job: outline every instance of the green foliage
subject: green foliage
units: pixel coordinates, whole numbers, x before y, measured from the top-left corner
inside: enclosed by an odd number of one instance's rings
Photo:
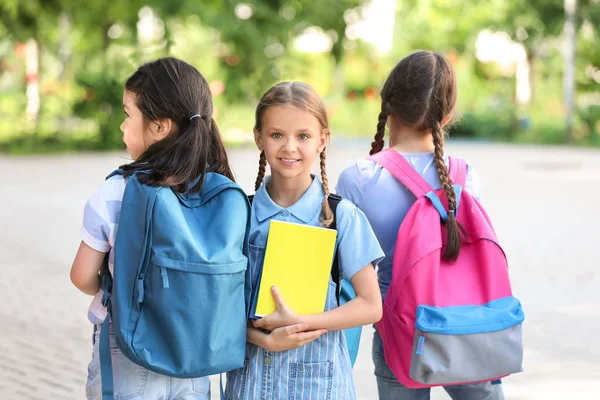
[[[31,0],[27,1],[19,0],[3,0],[0,4],[0,24],[10,35],[18,40],[25,41],[32,38],[43,41],[47,38],[41,33],[52,27],[52,24],[56,24],[56,20],[62,8],[62,0]]]
[[[593,141],[596,142],[600,141],[600,105],[594,105],[587,107],[578,109],[578,114],[583,123],[585,124],[589,138]]]
[[[76,76],[76,83],[85,89],[86,93],[85,97],[74,104],[73,109],[74,114],[79,117],[92,119],[98,122],[99,128],[99,142],[100,148],[107,149],[121,146],[121,133],[119,127],[123,119],[123,113],[120,105],[122,101],[123,91],[123,83],[108,75],[99,73],[82,72]]]
[[[220,41],[224,44],[219,54],[227,88],[225,94],[230,102],[244,100],[251,101],[260,97],[264,90],[280,79],[281,75],[278,65],[283,58],[289,56],[292,40],[303,32],[306,27],[319,26],[325,31],[332,31],[337,38],[334,42],[332,54],[336,63],[341,60],[343,52],[343,39],[346,26],[343,15],[347,9],[356,7],[365,0],[320,1],[316,0],[278,0],[270,1],[250,0],[244,3],[250,6],[253,11],[248,19],[239,19],[235,11],[238,1],[227,0],[220,2],[211,2],[207,4],[192,1],[187,7],[188,11],[197,12],[203,22],[220,32]]]
[[[372,136],[379,111],[379,91],[390,69],[400,58],[417,49],[430,49],[444,53],[454,64],[458,76],[459,96],[456,112],[457,120],[450,133],[456,136],[502,140],[563,142],[562,73],[565,64],[559,50],[564,23],[564,0],[489,0],[484,2],[455,0],[409,0],[398,2],[392,53],[387,55],[376,54],[369,43],[345,39],[346,23],[343,12],[364,4],[366,0],[243,0],[252,9],[246,20],[235,14],[242,0],[127,0],[76,2],[69,0],[3,0],[0,4],[0,110],[0,150],[21,152],[54,149],[122,148],[119,126],[122,120],[121,101],[124,81],[141,63],[158,57],[171,55],[185,59],[201,71],[214,89],[217,120],[227,141],[236,143],[251,140],[254,108],[258,98],[270,85],[281,80],[303,80],[312,84],[326,101],[333,135]],[[598,142],[600,53],[598,49],[600,5],[597,0],[577,0],[577,116],[574,136],[582,143]],[[525,47],[532,70],[533,102],[526,106],[515,106],[515,68],[492,63],[484,64],[475,59],[475,41],[481,29],[502,30]],[[40,82],[41,106],[38,129],[32,133],[25,118],[25,64],[23,55],[16,56],[17,42],[24,42],[32,38],[40,43]],[[306,28],[316,26],[332,38],[333,48],[325,53],[301,53],[294,48],[293,42]],[[140,8],[150,6],[164,23],[165,35],[154,43],[140,43],[138,25]],[[116,23],[121,35],[109,37],[108,30]]]
[[[519,129],[514,119],[514,115],[508,112],[497,115],[486,113],[466,112],[449,130],[449,137],[455,137],[478,138],[485,138],[495,140],[501,140],[506,139],[514,135],[515,131]]]
[[[378,116],[381,106],[379,101],[363,99],[360,98],[352,100],[344,97],[335,96],[326,100],[326,104],[329,117],[330,128],[332,132],[332,136],[338,137],[342,136],[359,137],[372,137],[375,133],[378,120]]]
[[[595,78],[595,74],[600,75],[600,55],[598,39],[600,36],[600,24],[595,26],[591,23],[584,25],[582,30],[579,35],[577,45],[577,50],[580,56],[577,61],[576,76],[577,89],[581,92],[596,92],[600,91],[600,86],[599,79]],[[600,8],[599,2],[598,8]]]

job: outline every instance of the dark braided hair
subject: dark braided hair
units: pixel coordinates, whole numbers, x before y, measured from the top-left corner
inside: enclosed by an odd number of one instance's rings
[[[442,258],[449,260],[456,260],[459,254],[462,240],[460,233],[462,229],[456,220],[456,212],[457,198],[444,159],[444,139],[445,133],[442,126],[444,119],[451,115],[455,107],[457,95],[456,78],[453,67],[447,59],[440,54],[428,51],[417,51],[404,58],[394,67],[383,86],[381,94],[382,105],[377,126],[377,132],[371,146],[370,155],[375,154],[383,149],[385,126],[388,116],[392,115],[405,125],[431,134],[435,148],[434,155],[435,163],[439,178],[448,201],[448,217],[445,223],[447,231],[447,244]]]

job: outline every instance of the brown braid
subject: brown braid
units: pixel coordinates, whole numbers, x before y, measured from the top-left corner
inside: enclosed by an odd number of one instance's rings
[[[257,178],[255,184],[255,191],[258,191],[263,181],[265,174],[267,161],[266,160],[266,156],[264,151],[261,151],[259,161],[259,170]]]
[[[460,234],[460,229],[455,217],[456,203],[456,194],[452,185],[447,168],[444,161],[443,140],[443,132],[439,123],[436,123],[432,131],[433,140],[435,148],[435,162],[439,177],[448,200],[448,218],[445,224],[447,231],[447,242],[445,251],[443,255],[443,259],[455,261],[458,257],[462,240]]]
[[[385,103],[382,103],[382,106],[377,126],[377,131],[375,135],[374,140],[371,145],[370,155],[376,154],[382,150],[385,144],[384,137],[385,131],[385,127],[389,113],[386,110]]]
[[[323,191],[325,196],[322,205],[321,217],[320,222],[323,227],[328,227],[332,224],[334,220],[334,216],[332,211],[329,205],[328,199],[329,195],[328,180],[326,172],[326,152],[325,147],[320,154],[320,163],[321,175]]]
[[[404,58],[393,68],[385,82],[381,91],[382,107],[379,117],[378,130],[372,145],[371,154],[378,152],[383,146],[383,137],[385,126],[385,121],[389,115],[393,115],[395,121],[424,135],[432,135],[435,148],[434,154],[437,171],[448,201],[448,219],[444,222],[447,232],[447,243],[442,258],[449,260],[456,260],[458,256],[464,231],[456,219],[457,198],[444,160],[442,121],[453,114],[457,97],[456,75],[451,63],[443,55],[427,51],[417,51]],[[397,131],[389,134],[399,135]],[[397,141],[395,136],[392,141]]]

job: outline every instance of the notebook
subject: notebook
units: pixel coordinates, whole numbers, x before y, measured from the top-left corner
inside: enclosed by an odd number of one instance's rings
[[[270,314],[276,310],[271,290],[272,286],[276,286],[287,306],[297,314],[313,314],[323,312],[325,307],[330,275],[334,255],[337,230],[275,220],[271,220],[270,224],[264,261],[260,277],[259,289],[254,291],[253,308],[253,317],[258,318]]]

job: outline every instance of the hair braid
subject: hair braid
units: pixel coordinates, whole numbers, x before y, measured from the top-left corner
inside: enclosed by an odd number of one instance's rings
[[[433,140],[435,148],[434,154],[437,171],[443,188],[446,194],[448,202],[448,217],[445,223],[447,231],[447,240],[445,252],[442,257],[445,259],[455,261],[458,257],[462,240],[460,234],[460,228],[456,218],[456,206],[457,202],[456,195],[449,176],[448,169],[445,164],[444,160],[443,141],[443,132],[438,121],[436,122],[432,131]]]
[[[259,170],[255,184],[255,191],[258,191],[263,181],[265,174],[267,161],[266,160],[266,156],[264,151],[261,151],[259,161]]]
[[[331,209],[329,205],[328,199],[329,195],[328,180],[326,172],[326,151],[324,148],[320,155],[320,164],[322,184],[324,195],[325,196],[322,205],[321,217],[320,222],[323,227],[329,227],[333,222],[335,218]]]
[[[382,103],[382,108],[380,113],[378,122],[377,127],[377,131],[374,137],[374,140],[371,145],[370,155],[376,154],[382,150],[385,144],[384,137],[385,131],[385,127],[389,113],[386,109],[385,103]]]

